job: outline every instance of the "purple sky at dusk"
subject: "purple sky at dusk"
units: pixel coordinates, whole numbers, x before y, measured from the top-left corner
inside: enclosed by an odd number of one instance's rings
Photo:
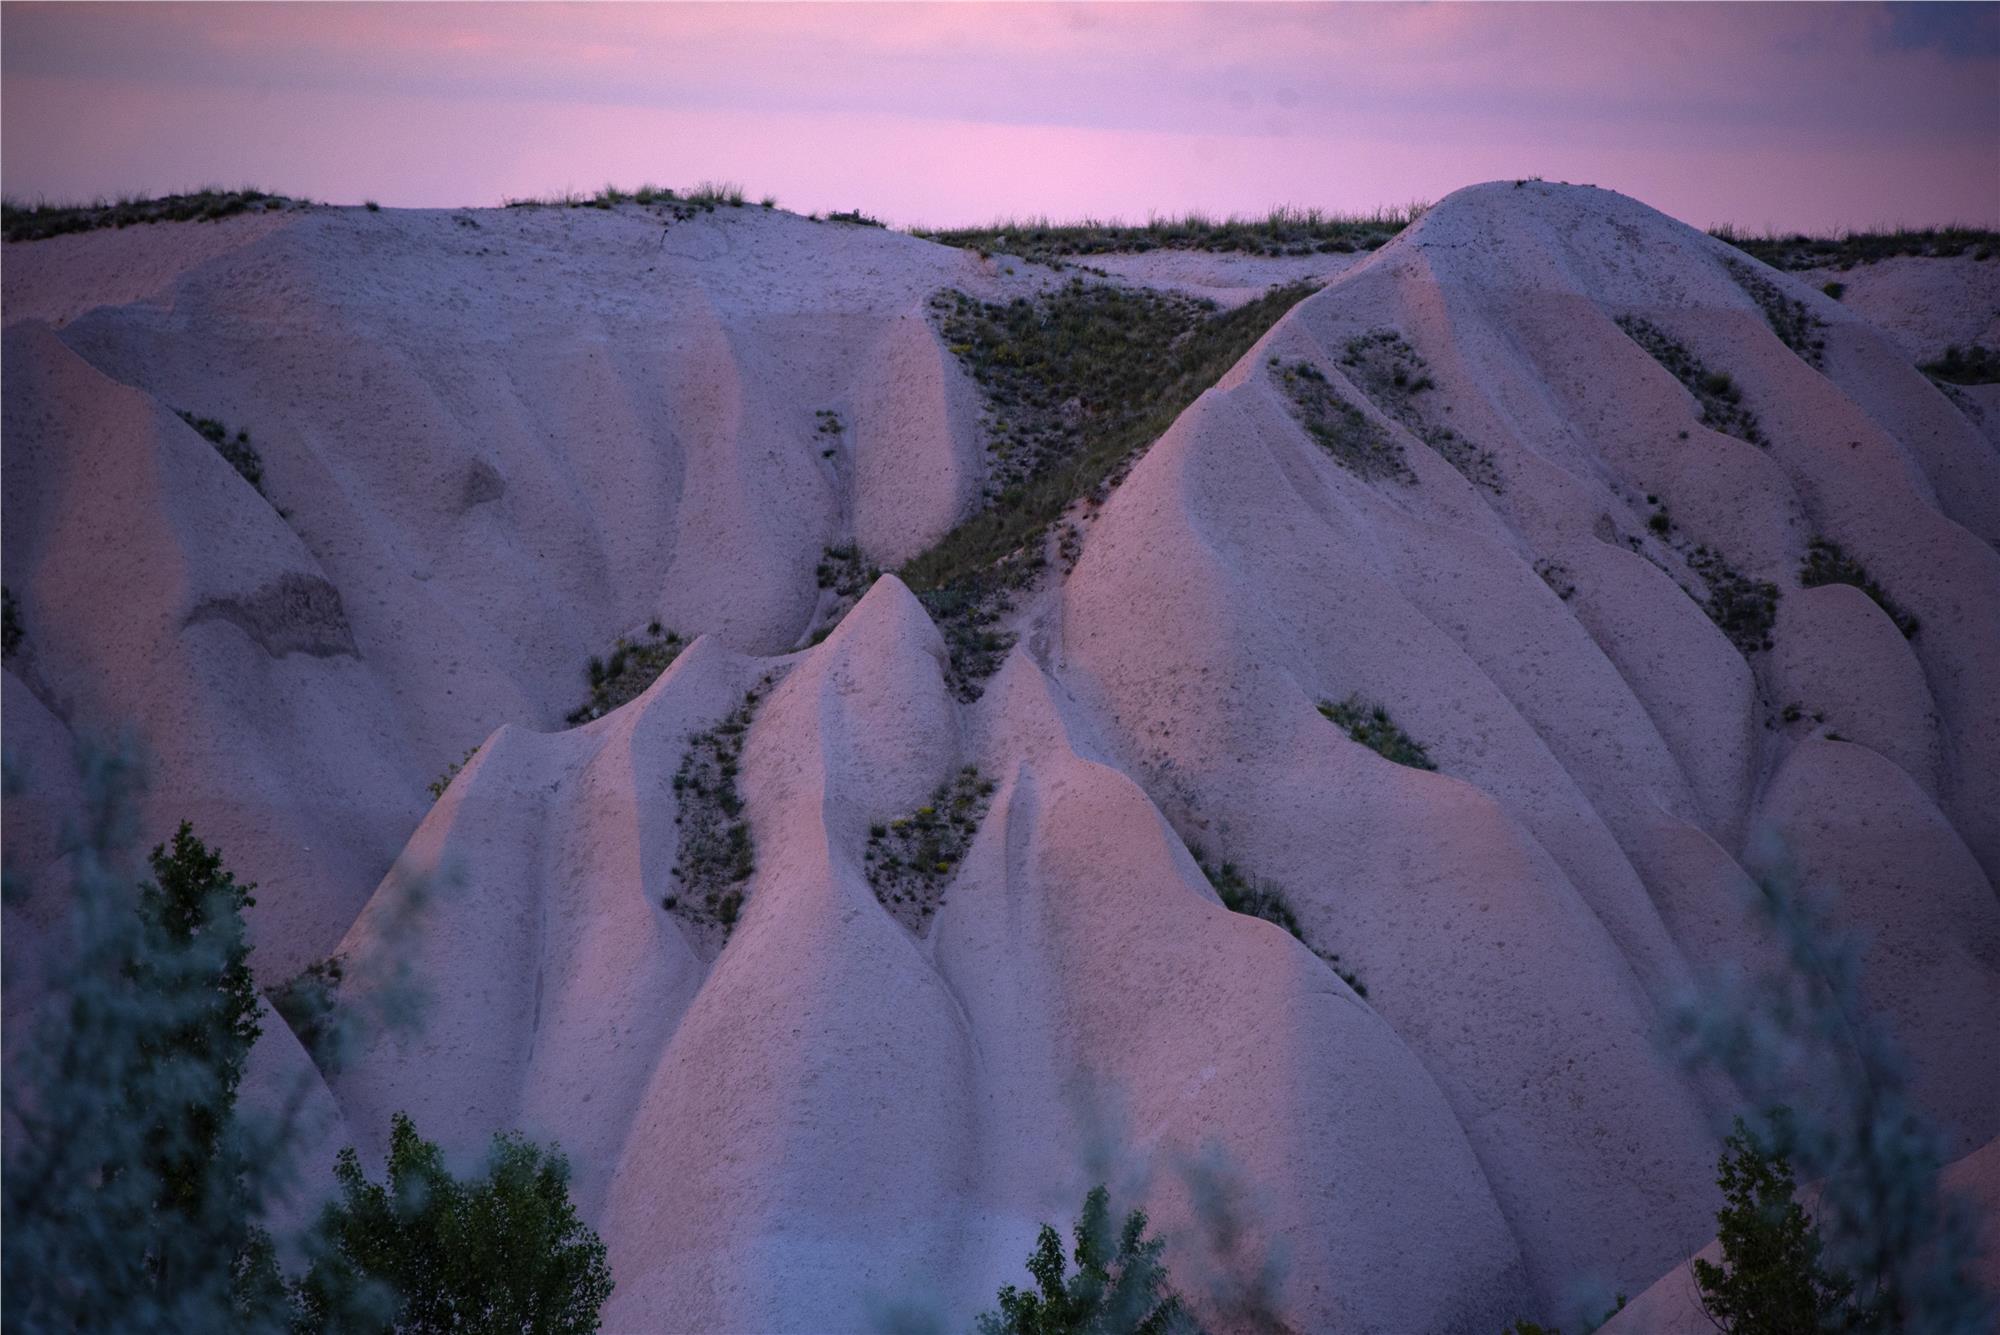
[[[1143,218],[1155,211],[1259,212],[1279,202],[1355,211],[1437,197],[1475,181],[1535,175],[1614,187],[1693,223],[1812,229],[1957,221],[2000,227],[2000,5],[1002,5],[7,5],[0,17],[0,185],[12,199],[67,198],[242,182],[340,203],[491,205],[511,196],[726,177],[801,211],[857,207],[898,224],[983,222],[1001,214]]]

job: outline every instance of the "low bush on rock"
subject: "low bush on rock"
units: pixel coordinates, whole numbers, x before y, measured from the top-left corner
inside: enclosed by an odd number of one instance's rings
[[[1392,762],[1427,771],[1435,771],[1437,767],[1422,744],[1417,742],[1395,724],[1385,707],[1367,701],[1358,695],[1353,695],[1338,703],[1322,701],[1318,707],[1322,716],[1344,729],[1352,739]]]
[[[752,720],[774,678],[767,673],[731,713],[712,729],[692,735],[673,781],[678,810],[679,846],[674,871],[678,889],[665,898],[663,907],[694,924],[718,929],[725,940],[738,919],[744,900],[743,884],[755,873],[754,852],[746,811],[738,786],[742,752]]]
[[[202,417],[176,409],[178,416],[212,445],[230,466],[262,495],[262,459],[253,446],[248,431],[239,429],[232,436],[223,423],[211,418]]]
[[[1291,400],[1295,417],[1310,435],[1337,463],[1367,480],[1384,479],[1413,485],[1418,479],[1404,458],[1402,448],[1387,428],[1372,419],[1356,405],[1342,398],[1318,368],[1303,360],[1278,369],[1278,381]]]
[[[1497,495],[1505,490],[1494,455],[1442,422],[1427,393],[1436,387],[1425,360],[1398,331],[1383,329],[1347,340],[1340,362],[1345,373],[1376,405],[1416,436],[1474,485]]]
[[[950,783],[939,785],[928,803],[906,816],[871,827],[865,857],[866,871],[877,898],[903,925],[921,934],[942,901],[944,888],[956,872],[988,809],[995,784],[982,778],[976,766],[966,766]]]
[[[1845,584],[1859,589],[1880,607],[1906,638],[1914,638],[1920,630],[1919,619],[1903,609],[1870,577],[1864,567],[1830,539],[1815,536],[1809,543],[1808,553],[1800,573],[1801,584],[1808,588],[1834,584]]]
[[[1344,965],[1339,954],[1322,950],[1307,938],[1281,888],[1275,883],[1244,875],[1233,863],[1225,862],[1218,867],[1211,867],[1198,850],[1192,850],[1201,869],[1226,909],[1266,921],[1284,930],[1327,963],[1358,996],[1365,998],[1369,991],[1359,975]]]
[[[671,665],[688,644],[678,633],[663,629],[657,620],[649,624],[645,635],[633,641],[621,637],[606,658],[591,658],[585,668],[590,693],[586,702],[565,717],[572,726],[598,719],[641,695]]]
[[[1770,446],[1754,413],[1741,403],[1741,392],[1729,374],[1710,370],[1692,352],[1648,320],[1628,315],[1617,319],[1621,329],[1690,391],[1701,408],[1703,424],[1761,448]]]

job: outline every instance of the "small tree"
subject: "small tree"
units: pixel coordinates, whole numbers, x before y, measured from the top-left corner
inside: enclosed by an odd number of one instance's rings
[[[1100,1184],[1087,1195],[1082,1214],[1074,1228],[1076,1274],[1067,1275],[1059,1234],[1051,1225],[1042,1225],[1035,1250],[1025,1263],[1039,1290],[1023,1292],[1010,1284],[999,1290],[999,1311],[982,1314],[976,1323],[979,1335],[1173,1335],[1199,1335],[1199,1327],[1167,1287],[1167,1274],[1159,1259],[1164,1242],[1145,1238],[1146,1214],[1134,1209],[1113,1239],[1107,1189]]]
[[[6,1089],[11,1125],[5,1163],[4,1270],[6,1331],[280,1329],[284,1296],[268,1239],[254,1221],[283,1147],[251,1144],[237,1124],[236,1092],[257,1026],[241,914],[250,897],[186,825],[151,857],[154,880],[134,889],[128,867],[139,775],[129,752],[87,752],[82,758],[84,816],[70,841],[70,951],[42,1006],[44,1022],[10,1063]]]
[[[352,1148],[341,1151],[334,1171],[342,1197],[327,1207],[319,1227],[325,1246],[296,1288],[302,1330],[320,1331],[373,1301],[382,1315],[350,1327],[413,1334],[468,1330],[533,1332],[537,1335],[581,1335],[598,1330],[598,1312],[613,1287],[603,1243],[577,1217],[568,1193],[568,1165],[563,1156],[507,1134],[494,1137],[484,1178],[461,1183],[448,1172],[438,1147],[420,1137],[409,1116],[394,1117],[386,1185],[368,1181]]]
[[[143,990],[161,992],[178,985],[190,993],[176,1020],[143,1038],[141,1048],[148,1067],[175,1065],[184,1079],[178,1105],[149,1109],[148,1141],[154,1152],[153,1166],[166,1187],[164,1205],[186,1215],[199,1209],[204,1191],[231,1190],[231,1179],[207,1172],[233,1114],[245,1061],[261,1030],[242,912],[255,904],[252,885],[239,884],[222,863],[220,852],[208,849],[183,820],[170,845],[155,846],[149,857],[155,880],[139,887],[138,911],[149,950],[139,951],[128,969]],[[199,976],[181,977],[198,941],[206,946],[197,962]]]
[[[1977,1235],[1971,1208],[1940,1184],[1946,1142],[1914,1104],[1901,1052],[1861,994],[1861,951],[1857,939],[1832,927],[1826,906],[1803,894],[1796,866],[1773,836],[1764,836],[1753,856],[1765,866],[1753,903],[1784,958],[1783,964],[1750,981],[1725,975],[1712,978],[1677,1009],[1676,1024],[1683,1059],[1693,1069],[1713,1062],[1745,1093],[1752,1107],[1778,1107],[1812,1089],[1814,1100],[1783,1120],[1785,1162],[1821,1184],[1815,1211],[1824,1239],[1827,1274],[1853,1283],[1852,1298],[1841,1318],[1851,1331],[1987,1335],[1995,1329],[1993,1305],[1971,1279]],[[1753,1201],[1759,1185],[1754,1175],[1744,1185]]]
[[[1691,1263],[1704,1310],[1720,1329],[1736,1335],[1781,1335],[1843,1328],[1851,1315],[1852,1281],[1821,1266],[1821,1240],[1816,1226],[1794,1197],[1794,1181],[1787,1151],[1790,1117],[1782,1107],[1771,1115],[1769,1137],[1759,1137],[1738,1116],[1718,1163],[1718,1181],[1727,1202],[1717,1216],[1722,1265],[1697,1258]]]

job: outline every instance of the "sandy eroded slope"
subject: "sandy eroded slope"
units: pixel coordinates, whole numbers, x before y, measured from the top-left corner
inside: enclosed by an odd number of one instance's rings
[[[1018,643],[974,703],[949,689],[947,643],[893,575],[810,649],[821,550],[850,540],[886,569],[915,554],[976,503],[985,468],[977,390],[924,314],[939,288],[1002,300],[1055,282],[1048,271],[886,233],[740,209],[670,223],[645,210],[301,214],[8,247],[5,576],[28,628],[7,675],[7,733],[59,796],[68,733],[133,718],[157,757],[153,825],[188,816],[264,889],[256,929],[267,982],[320,955],[412,956],[434,997],[421,1035],[383,1039],[329,1083],[347,1130],[378,1147],[397,1108],[460,1151],[504,1126],[562,1139],[618,1277],[608,1329],[852,1330],[890,1293],[922,1294],[960,1322],[1018,1274],[1037,1222],[1073,1214],[1091,1138],[1078,1087],[1113,1109],[1130,1157],[1154,1164],[1148,1204],[1198,1291],[1190,1200],[1171,1163],[1218,1144],[1263,1202],[1259,1237],[1284,1253],[1283,1306],[1301,1330],[1491,1331],[1592,1274],[1635,1293],[1712,1236],[1714,1128],[1731,1092],[1681,1073],[1654,1041],[1666,1008],[1709,967],[1757,954],[1740,912],[1751,831],[1772,822],[1870,940],[1867,988],[1914,1057],[1919,1092],[1963,1154],[2000,1134],[2000,1080],[1982,1059],[2000,1022],[2000,468],[1991,441],[1861,313],[1628,199],[1592,188],[1499,184],[1463,190],[1289,312],[1135,464],[1017,609]],[[667,908],[693,802],[678,781],[690,744],[768,677],[741,753],[741,789],[756,865],[731,932]],[[910,931],[870,887],[874,836],[970,764],[994,790],[935,914]],[[583,660],[654,617],[699,640],[637,701],[567,732]],[[1364,980],[1365,997],[1284,930],[1222,908],[1194,854],[1282,887],[1308,940]],[[398,852],[464,873],[413,941],[368,894]],[[1437,767],[1399,765],[1354,742],[1318,705],[1379,703]],[[173,414],[177,407],[248,427],[266,458],[266,501]],[[1800,581],[1814,539],[1835,542],[1919,628],[1912,637],[1860,588]],[[1130,277],[1224,293],[1251,271],[1132,257]],[[9,805],[9,852],[49,853],[42,808]],[[433,807],[422,786],[482,737],[486,744]],[[10,913],[9,958],[59,947]],[[1779,591],[1768,625],[1743,612],[1764,580]],[[306,1069],[282,1032],[265,1060]],[[844,423],[829,457],[816,410]]]

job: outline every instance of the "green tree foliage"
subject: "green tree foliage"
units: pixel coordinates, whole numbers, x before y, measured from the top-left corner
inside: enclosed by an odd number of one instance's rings
[[[1163,1240],[1145,1238],[1147,1222],[1144,1212],[1132,1210],[1114,1236],[1107,1189],[1100,1185],[1089,1192],[1074,1230],[1075,1274],[1068,1274],[1059,1234],[1045,1223],[1026,1265],[1037,1286],[1028,1292],[1006,1284],[998,1294],[999,1311],[982,1314],[976,1323],[979,1335],[1185,1335],[1198,1335],[1199,1327],[1167,1285],[1167,1274],[1160,1260]]]
[[[255,887],[240,883],[186,823],[150,856],[152,878],[136,887],[130,870],[140,769],[127,750],[85,752],[79,759],[85,807],[65,850],[72,877],[63,970],[48,980],[28,1037],[7,1052],[5,1169],[0,1194],[0,1331],[14,1332],[248,1332],[389,1330],[403,1304],[420,1312],[447,1281],[452,1325],[400,1323],[403,1330],[591,1331],[610,1282],[601,1243],[574,1219],[563,1158],[512,1138],[498,1139],[487,1179],[464,1187],[435,1171],[436,1149],[399,1134],[406,1178],[429,1194],[417,1227],[377,1236],[365,1269],[342,1248],[361,1233],[309,1231],[296,1245],[312,1261],[305,1280],[287,1284],[260,1220],[296,1162],[290,1121],[250,1116],[237,1106],[238,1086],[259,1027],[242,914]],[[394,963],[373,982],[389,1000],[346,1025],[413,1023],[411,991]],[[418,877],[389,906],[399,926],[411,926],[426,893]],[[363,1179],[350,1151],[338,1172],[350,1203]],[[7,877],[9,902],[30,892]]]
[[[4,1326],[7,1331],[80,1330],[161,1331],[276,1328],[284,1299],[269,1240],[254,1222],[280,1156],[234,1116],[237,1085],[257,1028],[241,914],[250,897],[186,825],[151,858],[156,878],[134,894],[127,859],[133,836],[137,768],[128,752],[83,756],[85,810],[71,845],[70,947],[61,980],[41,1004],[41,1024],[21,1052],[10,1054],[4,1201]]]
[[[1789,1114],[1781,1108],[1770,1119],[1773,1138],[1759,1137],[1739,1116],[1718,1163],[1718,1181],[1727,1202],[1717,1216],[1722,1265],[1698,1258],[1692,1264],[1705,1312],[1719,1329],[1737,1335],[1775,1335],[1847,1328],[1853,1282],[1822,1267],[1819,1231],[1794,1197],[1793,1173],[1784,1146],[1789,1130]]]
[[[138,908],[144,934],[163,949],[140,952],[130,967],[142,990],[162,991],[172,984],[171,972],[200,939],[209,944],[203,970],[178,1022],[163,1032],[148,1035],[141,1047],[152,1065],[172,1064],[189,1075],[180,1103],[152,1110],[147,1138],[157,1153],[153,1167],[166,1187],[165,1206],[187,1214],[198,1208],[201,1194],[218,1186],[207,1171],[232,1115],[245,1061],[261,1029],[241,911],[254,906],[253,885],[239,884],[222,863],[220,851],[210,851],[183,820],[170,845],[156,846],[149,857],[155,880],[140,887]]]
[[[1714,976],[1684,1002],[1675,1017],[1683,1058],[1692,1069],[1714,1064],[1744,1092],[1752,1108],[1796,1104],[1799,1111],[1758,1130],[1760,1145],[1783,1148],[1786,1166],[1822,1183],[1814,1212],[1823,1237],[1826,1274],[1853,1284],[1849,1331],[1988,1335],[1995,1327],[1993,1306],[1970,1279],[1977,1236],[1970,1207],[1939,1184],[1946,1143],[1914,1104],[1900,1051],[1863,1001],[1859,943],[1831,926],[1825,907],[1802,894],[1797,870],[1776,839],[1766,839],[1753,857],[1765,867],[1753,905],[1785,962],[1752,981]],[[1759,1184],[1753,1176],[1746,1185],[1754,1202]]]
[[[302,1331],[346,1327],[336,1316],[393,1293],[389,1316],[352,1327],[417,1335],[427,1332],[502,1331],[565,1335],[598,1330],[598,1312],[613,1287],[603,1243],[577,1217],[568,1193],[568,1165],[563,1156],[507,1134],[494,1137],[484,1177],[462,1182],[451,1175],[436,1144],[423,1140],[406,1114],[395,1116],[385,1185],[368,1180],[353,1149],[342,1150],[335,1171],[341,1198],[328,1206],[320,1226],[326,1246],[297,1287]]]

